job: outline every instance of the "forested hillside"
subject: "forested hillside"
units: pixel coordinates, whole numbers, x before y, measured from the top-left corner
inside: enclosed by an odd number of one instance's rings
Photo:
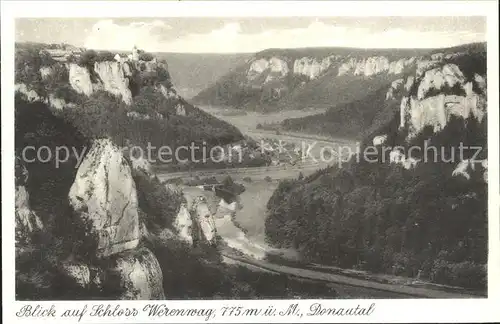
[[[375,89],[367,87],[358,91],[358,99],[346,103],[334,104],[326,113],[300,118],[285,119],[281,125],[284,130],[353,138],[361,139],[388,123],[394,114],[399,112],[400,99],[396,94],[404,87],[402,74],[398,77],[380,84]],[[470,44],[434,51],[443,54],[439,56],[434,56],[435,60],[424,62],[419,66],[412,66],[406,73],[414,75],[436,62],[441,61],[453,63],[457,60],[464,60],[460,57],[466,57],[474,61],[469,62],[470,67],[462,67],[467,70],[474,68],[480,69],[484,64],[484,57],[486,50],[486,43]]]
[[[297,248],[306,261],[418,278],[439,283],[482,290],[486,288],[487,238],[487,133],[486,90],[486,51],[479,51],[455,56],[446,61],[429,66],[421,73],[408,74],[388,101],[400,101],[386,118],[379,118],[378,123],[385,122],[365,136],[360,152],[368,147],[375,148],[377,153],[368,160],[360,154],[353,156],[348,164],[341,167],[333,166],[304,179],[282,182],[268,203],[269,215],[266,222],[267,239],[276,246]],[[301,120],[312,129],[313,125],[341,127],[343,121],[347,123],[346,111],[353,112],[358,117],[364,113],[368,120],[375,118],[372,110],[383,111],[394,104],[386,104],[386,90],[372,93],[362,101],[341,106],[337,112],[329,111],[326,116],[335,116],[331,121],[320,123],[320,116]],[[346,127],[368,128],[373,125],[353,122]],[[425,158],[425,148],[431,145],[437,149],[429,152],[430,158]],[[458,148],[462,146],[480,148],[465,150],[460,156]],[[410,148],[415,148],[412,154],[408,154]]]
[[[48,102],[54,111],[68,121],[89,138],[111,136],[118,145],[129,143],[146,147],[148,143],[157,147],[168,144],[173,150],[180,145],[188,145],[193,142],[200,146],[205,141],[208,147],[215,145],[231,143],[242,139],[242,135],[235,127],[208,114],[190,104],[177,94],[172,84],[166,61],[156,61],[149,53],[143,53],[135,64],[127,63],[120,65],[115,60],[113,53],[88,50],[68,57],[63,61],[54,59],[47,49],[47,45],[39,44],[18,44],[16,48],[16,88],[21,95],[31,101]]]

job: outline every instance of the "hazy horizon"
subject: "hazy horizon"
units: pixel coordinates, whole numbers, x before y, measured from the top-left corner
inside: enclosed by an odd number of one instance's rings
[[[16,20],[16,42],[61,43],[98,50],[129,51],[135,45],[149,52],[185,54],[248,54],[270,49],[330,48],[393,49],[436,49],[486,41],[486,17],[321,17],[315,18],[291,17],[287,18],[127,18],[108,19],[88,18],[20,18]]]

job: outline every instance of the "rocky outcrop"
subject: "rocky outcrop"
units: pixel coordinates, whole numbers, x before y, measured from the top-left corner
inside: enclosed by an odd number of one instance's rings
[[[386,100],[394,99],[394,97],[395,93],[399,91],[403,85],[404,79],[400,78],[402,79],[398,79],[392,82],[391,85],[386,94]]]
[[[104,290],[121,292],[117,299],[164,299],[163,284],[163,276],[158,261],[151,251],[145,248],[137,249],[140,238],[139,211],[135,183],[132,177],[131,169],[121,150],[109,140],[101,139],[95,141],[79,167],[73,184],[70,189],[68,197],[70,205],[73,209],[76,216],[83,222],[91,225],[89,231],[95,234],[84,236],[89,240],[95,240],[96,251],[86,251],[98,257],[99,261],[92,267],[84,262],[63,262],[61,270],[65,278],[78,287],[100,291]],[[149,163],[145,163],[140,159],[131,159],[132,167],[138,170],[151,172]]]
[[[325,72],[340,56],[332,55],[324,58],[320,60],[315,58],[309,57],[303,57],[298,59],[294,61],[293,68],[293,74],[306,75],[310,79],[314,79]]]
[[[127,104],[131,104],[132,100],[132,94],[129,88],[129,81],[128,77],[131,76],[131,70],[127,62],[123,63],[116,62],[106,61],[104,62],[96,62],[94,65],[94,70],[99,77],[103,85],[105,91],[121,97],[123,101]]]
[[[75,91],[82,94],[89,96],[94,92],[97,85],[94,85],[91,80],[90,71],[86,67],[82,67],[73,63],[68,64],[69,70],[69,80],[70,84]]]
[[[24,185],[23,187],[20,185],[15,187],[15,211],[16,229],[21,232],[22,237],[27,237],[36,230],[40,230],[43,229],[43,224],[39,217],[31,210],[29,202],[29,195]]]
[[[98,237],[96,256],[104,257],[137,247],[139,240],[139,223],[137,207],[137,195],[130,168],[118,147],[109,140],[96,140],[92,146],[79,168],[74,182],[69,193],[70,204],[78,217],[84,222],[91,222],[92,230]]]
[[[379,135],[374,137],[372,142],[374,146],[381,145],[383,145],[386,141],[388,136],[386,135]]]
[[[35,90],[31,89],[25,84],[21,83],[15,85],[15,91],[23,95],[25,99],[29,102],[34,102],[39,101],[43,102],[47,104],[52,108],[57,110],[61,110],[65,108],[69,107],[71,108],[76,106],[72,103],[67,103],[63,98],[57,98],[54,94],[49,94],[47,98],[42,98]]]
[[[41,74],[42,80],[43,80],[47,79],[51,74],[52,76],[53,71],[51,67],[42,66],[39,70],[40,76]]]
[[[249,80],[253,80],[257,78],[263,72],[268,69],[269,65],[269,61],[265,59],[259,59],[254,61],[250,64],[250,65],[247,72],[247,77]]]
[[[119,255],[115,261],[113,266],[104,271],[104,278],[117,278],[112,282],[117,282],[119,287],[123,288],[123,292],[116,298],[127,300],[157,300],[165,299],[163,288],[163,275],[158,261],[152,252],[146,248],[142,248],[131,252]]]
[[[131,71],[130,66],[126,63],[107,61],[96,62],[93,67],[93,71],[90,71],[88,67],[83,67],[73,63],[69,63],[69,81],[73,89],[79,93],[89,96],[94,92],[100,90],[104,90],[122,98],[123,101],[128,104],[132,103],[132,94],[129,88],[129,81],[128,77],[131,76]],[[95,73],[95,77],[92,77],[91,73]]]
[[[178,213],[174,221],[173,225],[178,234],[177,234],[179,239],[189,244],[189,245],[193,245],[193,239],[192,232],[193,222],[187,206],[184,203],[180,208]]]
[[[196,222],[198,230],[197,237],[203,241],[207,242],[210,244],[215,244],[217,232],[215,221],[213,215],[210,210],[206,198],[203,196],[198,196],[193,199],[191,203],[190,212],[193,216],[195,222]]]
[[[445,127],[451,116],[459,116],[463,118],[467,118],[471,115],[475,117],[481,122],[486,113],[486,82],[483,76],[476,73],[472,80],[466,78],[460,68],[456,64],[446,63],[436,67],[431,68],[425,71],[417,72],[416,76],[407,77],[406,84],[409,91],[401,100],[400,111],[401,117],[400,128],[408,127],[409,133],[408,138],[414,137],[417,134],[426,126],[432,126],[435,132],[440,130]]]
[[[399,74],[403,72],[406,67],[412,65],[416,61],[414,57],[400,59],[396,61],[390,61],[386,56],[376,56],[372,57],[369,57],[365,59],[356,59],[352,58],[340,64],[338,71],[338,76],[350,74],[355,75],[361,75],[367,77],[385,72],[389,74]]]
[[[466,159],[459,162],[453,171],[452,176],[465,178],[466,180],[470,180],[473,173],[477,172],[482,173],[482,178],[487,184],[488,180],[488,163],[487,159],[479,161],[475,160]]]
[[[252,62],[247,72],[247,76],[248,80],[254,80],[264,73],[267,73],[264,83],[268,82],[285,77],[289,72],[288,63],[284,60],[280,58],[276,57],[272,57],[269,59],[259,59]]]

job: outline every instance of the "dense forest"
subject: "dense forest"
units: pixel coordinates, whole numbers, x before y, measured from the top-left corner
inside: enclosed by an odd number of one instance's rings
[[[358,156],[353,156],[348,165],[321,170],[305,179],[282,181],[268,203],[269,215],[266,221],[266,233],[270,243],[283,247],[297,248],[305,261],[412,277],[418,276],[437,283],[480,289],[484,289],[486,282],[487,240],[487,186],[480,171],[473,172],[470,180],[451,175],[457,163],[445,163],[457,148],[461,142],[484,148],[476,159],[480,160],[487,157],[486,121],[479,123],[474,116],[465,119],[453,117],[443,130],[435,134],[432,128],[428,127],[405,145],[421,147],[424,153],[424,141],[430,138],[433,146],[446,148],[434,160],[417,164],[416,168],[407,170],[402,165],[389,164],[389,152],[383,157],[379,150],[377,163],[371,163]],[[396,114],[392,121],[376,134],[388,133],[387,145],[398,144],[405,135],[397,133],[400,115]],[[464,151],[464,159],[470,158],[475,151]],[[370,144],[367,139],[360,150]],[[417,159],[424,157],[415,155]]]
[[[360,152],[352,156],[348,164],[330,167],[305,178],[282,182],[267,204],[269,214],[266,220],[266,234],[271,244],[296,248],[305,261],[424,279],[436,283],[482,290],[486,287],[488,196],[481,160],[487,159],[487,115],[480,118],[470,110],[468,116],[448,115],[446,125],[440,130],[429,124],[416,132],[407,112],[401,116],[395,99],[386,100],[385,88],[372,93],[359,101],[333,108],[324,115],[308,117],[298,120],[284,122],[291,127],[306,127],[324,130],[331,134],[347,132],[346,128],[353,128],[363,136]],[[452,57],[439,64],[455,64],[463,74],[463,83],[470,82],[479,102],[487,97],[477,75],[486,75],[486,54],[484,46],[469,46],[469,53]],[[411,158],[419,162],[411,168],[391,161],[390,150],[380,150],[398,146],[405,152],[412,152]],[[422,100],[439,94],[465,96],[462,86],[449,86],[445,84],[439,89],[431,87],[421,94]],[[376,150],[377,155],[367,159],[362,155],[366,148],[377,148],[372,145],[374,136],[386,134],[385,144]],[[474,159],[467,176],[452,175],[459,162]],[[423,76],[418,76],[405,95],[415,99]],[[418,107],[410,113],[427,113]],[[485,105],[478,102],[478,109],[486,109]]]

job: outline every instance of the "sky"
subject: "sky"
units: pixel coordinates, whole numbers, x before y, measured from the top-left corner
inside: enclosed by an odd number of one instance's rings
[[[270,48],[331,47],[386,48],[432,48],[447,47],[486,40],[486,19],[482,17],[332,17],[240,18],[163,18],[22,18],[16,20],[16,41],[20,42],[65,43],[100,50],[131,50],[134,46],[150,52],[213,53],[251,53]]]

